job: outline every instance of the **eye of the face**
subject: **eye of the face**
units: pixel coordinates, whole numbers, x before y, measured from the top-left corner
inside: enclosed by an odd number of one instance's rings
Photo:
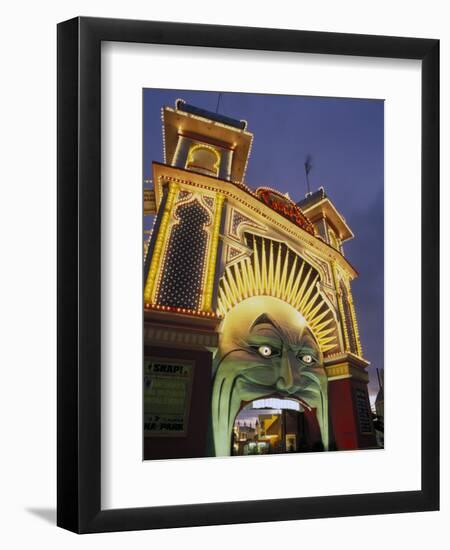
[[[314,361],[314,357],[310,354],[302,354],[304,355],[300,355],[299,357],[304,363],[308,364],[312,364]]]
[[[258,353],[263,357],[269,357],[273,355],[273,350],[270,346],[266,345],[262,345],[258,347]]]

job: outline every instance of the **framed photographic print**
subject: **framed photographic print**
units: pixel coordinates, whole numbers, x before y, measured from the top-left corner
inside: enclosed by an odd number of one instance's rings
[[[58,24],[58,525],[79,533],[434,510],[439,506],[439,309],[438,305],[439,229],[439,42],[435,40],[155,22],[78,18]]]

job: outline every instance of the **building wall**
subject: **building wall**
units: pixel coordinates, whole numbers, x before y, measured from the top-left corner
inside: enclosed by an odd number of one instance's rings
[[[149,437],[144,437],[143,448],[143,456],[144,460],[154,459],[204,457],[209,455],[207,433],[208,435],[208,426],[212,372],[212,356],[210,352],[189,349],[155,346],[144,346],[144,357],[159,356],[176,359],[191,359],[194,363],[194,373],[190,398],[190,404],[188,412],[188,423],[186,436],[173,436],[168,435]]]

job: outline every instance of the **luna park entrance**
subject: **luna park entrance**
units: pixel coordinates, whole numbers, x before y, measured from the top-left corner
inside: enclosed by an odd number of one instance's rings
[[[251,455],[307,452],[323,450],[320,431],[314,410],[306,410],[297,402],[292,400],[272,399],[261,399],[250,403],[243,407],[236,417],[233,430],[231,454],[235,456],[240,455]]]

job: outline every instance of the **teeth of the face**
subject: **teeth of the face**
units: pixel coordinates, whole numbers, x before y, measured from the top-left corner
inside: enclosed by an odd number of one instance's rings
[[[253,401],[252,406],[255,409],[269,408],[272,409],[286,409],[300,411],[301,409],[300,403],[296,401],[287,399],[267,398]]]

